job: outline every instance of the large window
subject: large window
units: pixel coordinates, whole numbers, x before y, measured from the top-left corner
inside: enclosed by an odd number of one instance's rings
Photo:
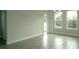
[[[54,18],[55,24],[54,23],[55,27],[56,28],[62,28],[63,23],[61,22],[63,22],[62,19],[62,12],[57,10],[58,11],[54,11],[55,14],[54,15],[55,20]]]
[[[77,11],[67,11],[67,24],[66,22],[67,26],[67,29],[77,29]]]

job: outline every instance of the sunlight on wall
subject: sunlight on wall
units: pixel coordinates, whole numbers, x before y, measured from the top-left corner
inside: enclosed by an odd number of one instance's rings
[[[44,14],[44,32],[47,32],[47,14]]]
[[[48,23],[44,22],[44,32],[48,31],[47,30],[47,24]]]

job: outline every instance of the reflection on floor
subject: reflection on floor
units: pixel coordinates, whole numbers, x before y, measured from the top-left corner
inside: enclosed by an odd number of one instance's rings
[[[9,49],[75,49],[79,48],[79,38],[74,37],[70,37],[61,35],[51,34],[43,33],[45,34],[34,38],[33,38],[19,42],[9,45],[5,48]]]

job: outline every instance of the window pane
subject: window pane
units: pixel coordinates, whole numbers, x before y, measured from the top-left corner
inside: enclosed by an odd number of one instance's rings
[[[62,12],[60,11],[54,11],[55,13],[55,28],[62,28]]]
[[[67,11],[67,29],[76,29],[77,27],[77,11]]]

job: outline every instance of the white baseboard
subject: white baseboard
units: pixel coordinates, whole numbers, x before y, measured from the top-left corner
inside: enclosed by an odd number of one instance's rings
[[[38,36],[42,35],[44,33],[39,33],[41,34],[38,34],[30,36],[20,39],[14,41],[8,42],[7,41],[7,45],[18,42],[24,40],[25,40]]]
[[[64,33],[54,32],[55,33],[51,32],[47,32],[51,34],[56,34],[67,35],[68,36],[79,37],[79,35],[75,34]]]

